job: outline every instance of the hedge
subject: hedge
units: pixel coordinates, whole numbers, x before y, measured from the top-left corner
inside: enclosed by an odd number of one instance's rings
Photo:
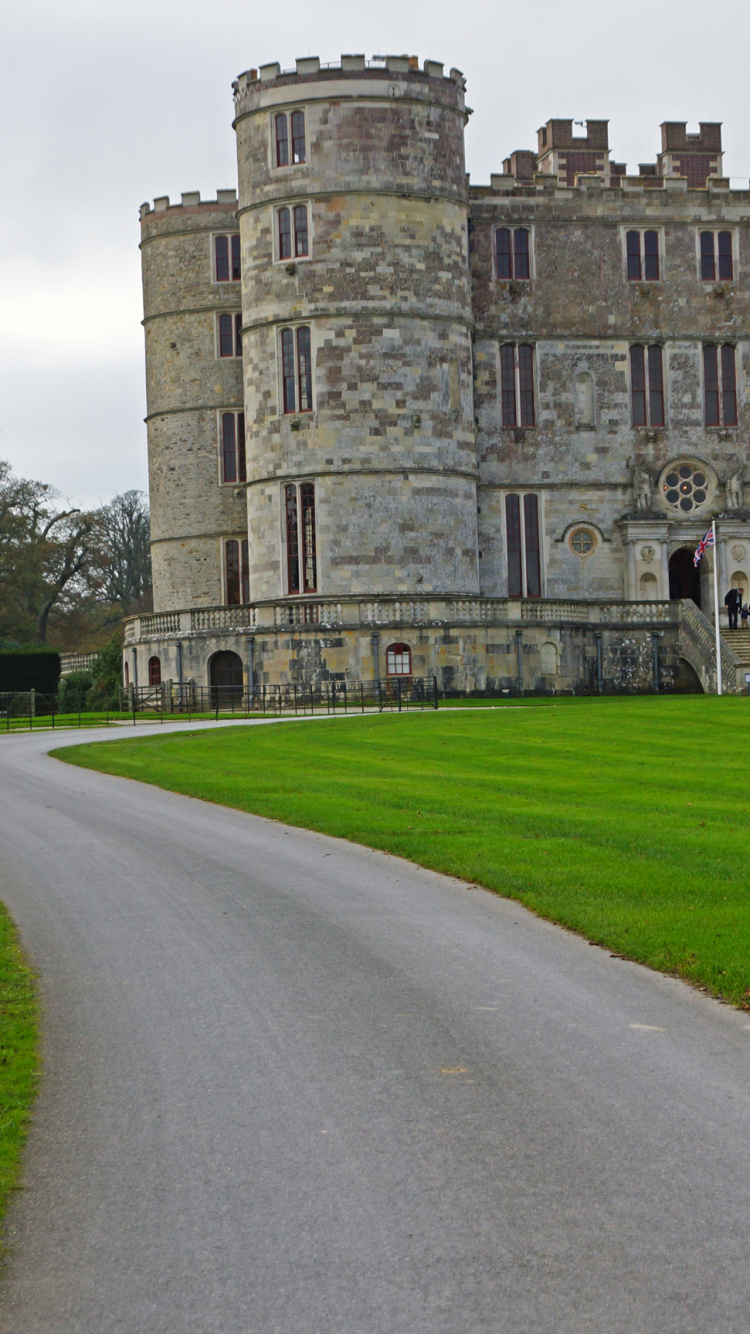
[[[0,693],[28,691],[34,689],[46,695],[56,692],[61,670],[60,654],[52,651],[26,651],[0,650]]]

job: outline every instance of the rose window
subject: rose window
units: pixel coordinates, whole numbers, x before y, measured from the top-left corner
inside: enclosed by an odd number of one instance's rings
[[[588,556],[593,552],[597,544],[595,535],[590,529],[584,528],[576,528],[570,536],[569,541],[570,546],[574,553],[579,556]]]
[[[667,503],[674,508],[684,513],[688,513],[704,505],[708,497],[709,482],[706,473],[697,465],[686,462],[675,466],[665,474],[662,484],[663,495]]]

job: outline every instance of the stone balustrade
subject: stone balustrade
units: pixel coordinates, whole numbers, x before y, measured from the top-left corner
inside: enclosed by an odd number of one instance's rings
[[[366,599],[353,597],[327,601],[304,598],[281,599],[242,606],[221,606],[157,613],[130,618],[125,625],[125,643],[133,643],[140,639],[191,635],[220,630],[242,629],[257,632],[309,625],[343,628],[490,624],[531,623],[626,625],[667,624],[679,620],[678,604],[665,601],[634,602],[621,600],[603,601],[559,599],[448,598],[419,598],[385,597]]]

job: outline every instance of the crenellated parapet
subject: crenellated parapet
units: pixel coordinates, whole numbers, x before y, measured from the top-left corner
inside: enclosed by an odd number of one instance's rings
[[[364,83],[371,84],[371,96],[395,97],[406,96],[432,101],[438,99],[467,115],[464,98],[465,78],[460,70],[452,67],[446,75],[443,63],[425,59],[421,68],[417,57],[402,55],[375,56],[368,60],[365,55],[342,55],[340,62],[322,63],[318,57],[299,58],[294,70],[282,70],[279,62],[269,63],[242,73],[233,84],[236,114],[238,118],[271,97],[275,100],[295,99],[295,91],[301,83],[319,85],[321,97],[326,95],[322,89],[327,84],[336,84],[339,96],[347,96],[347,83],[355,82],[358,88]]]

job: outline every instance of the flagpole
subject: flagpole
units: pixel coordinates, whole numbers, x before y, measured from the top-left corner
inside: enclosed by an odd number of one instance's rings
[[[713,544],[713,581],[715,616],[715,638],[716,658],[717,696],[722,696],[722,679],[719,613],[718,580],[717,570],[718,558],[718,551],[716,533],[716,524],[714,519],[711,524]]]

